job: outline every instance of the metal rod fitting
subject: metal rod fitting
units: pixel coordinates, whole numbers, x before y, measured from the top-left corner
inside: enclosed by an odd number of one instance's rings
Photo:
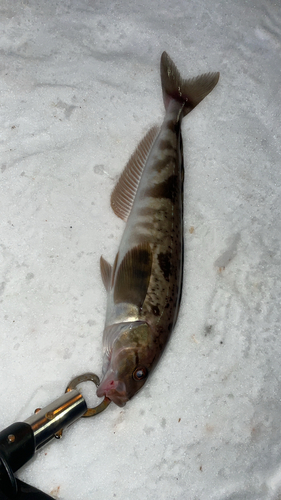
[[[84,415],[87,410],[87,405],[81,393],[76,389],[68,392],[44,408],[36,411],[36,413],[24,421],[31,426],[34,435],[35,443],[35,449],[37,450],[53,438],[60,438],[63,430]]]

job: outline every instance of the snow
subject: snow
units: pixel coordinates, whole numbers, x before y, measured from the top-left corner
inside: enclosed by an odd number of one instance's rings
[[[184,77],[208,71],[221,71],[221,78],[215,90],[184,121],[182,126],[185,158],[185,268],[182,305],[177,326],[162,359],[143,390],[122,409],[112,404],[105,412],[93,419],[83,419],[65,431],[61,441],[53,441],[37,453],[35,458],[18,472],[19,477],[61,500],[111,499],[216,500],[277,500],[281,498],[281,380],[280,289],[281,267],[280,177],[281,13],[279,2],[268,0],[189,0],[96,1],[86,0],[23,0],[15,2],[0,0],[1,56],[0,274],[0,362],[1,400],[0,429],[29,417],[38,406],[44,406],[60,396],[73,376],[89,371],[101,374],[102,338],[106,299],[99,271],[99,256],[113,261],[125,225],[110,210],[109,198],[119,174],[140,139],[154,123],[160,123],[164,115],[159,74],[159,60],[163,49],[171,55]],[[90,405],[99,402],[90,384],[80,386]]]

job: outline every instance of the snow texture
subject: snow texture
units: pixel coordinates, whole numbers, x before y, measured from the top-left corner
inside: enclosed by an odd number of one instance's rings
[[[101,254],[112,263],[125,225],[112,212],[109,201],[115,182],[138,142],[153,124],[160,124],[164,115],[158,65],[163,49],[169,53],[186,78],[208,71],[221,71],[221,78],[215,90],[184,120],[182,128],[185,158],[185,268],[182,305],[178,323],[163,357],[144,389],[122,409],[113,404],[95,419],[83,419],[64,432],[63,440],[50,442],[17,475],[60,500],[144,500],[281,500],[281,334],[280,330],[281,228],[280,122],[281,106],[281,10],[279,1],[267,0],[139,0],[115,1],[104,0],[0,0],[1,137],[0,194],[0,361],[1,401],[0,428],[29,417],[37,406],[44,406],[60,396],[73,376],[89,371],[101,374],[102,354],[102,333],[107,299],[98,268]],[[82,384],[89,404],[97,404],[93,385]]]

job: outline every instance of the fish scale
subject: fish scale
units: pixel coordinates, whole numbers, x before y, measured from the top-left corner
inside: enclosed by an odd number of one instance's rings
[[[154,332],[161,341],[161,345],[165,343],[176,320],[180,296],[179,290],[182,282],[182,208],[183,204],[182,197],[182,188],[183,156],[182,158],[180,127],[178,122],[175,118],[181,108],[181,103],[172,101],[169,105],[163,125],[153,146],[153,150],[146,168],[146,179],[141,185],[130,215],[132,228],[128,225],[127,229],[130,239],[126,243],[126,248],[129,246],[133,247],[144,242],[150,243],[153,256],[151,275],[146,297],[141,310],[136,318],[154,326]],[[145,206],[151,210],[148,215],[143,215],[142,210]]]
[[[183,182],[184,178],[181,121],[215,86],[219,77],[218,73],[202,75],[194,79],[186,80],[182,79],[171,58],[164,51],[160,66],[163,96],[166,114],[160,130],[154,127],[145,135],[128,162],[111,196],[111,205],[116,215],[127,222],[113,267],[101,257],[101,274],[108,296],[107,309],[103,339],[103,377],[97,391],[98,396],[106,396],[118,405],[123,406],[139,391],[156,365],[176,323],[181,299],[183,264]]]

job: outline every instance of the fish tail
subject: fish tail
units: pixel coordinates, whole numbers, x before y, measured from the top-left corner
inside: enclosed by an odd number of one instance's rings
[[[197,77],[185,80],[181,76],[175,64],[166,52],[163,52],[161,57],[160,68],[164,103],[166,110],[172,98],[182,103],[183,107],[183,116],[189,113],[195,107],[210,93],[217,83],[219,79],[219,73],[213,73],[203,74]]]

